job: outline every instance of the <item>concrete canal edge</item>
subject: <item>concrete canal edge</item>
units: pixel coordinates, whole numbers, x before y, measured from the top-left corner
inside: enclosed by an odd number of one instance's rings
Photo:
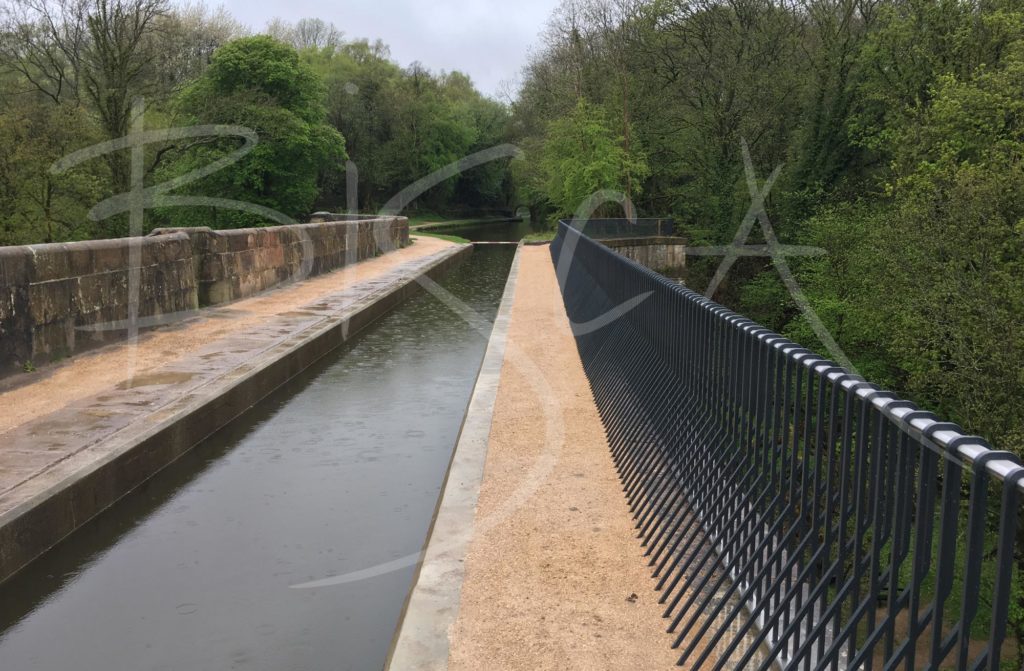
[[[413,585],[395,635],[385,668],[394,671],[440,671],[447,668],[449,651],[449,630],[457,618],[465,567],[464,562],[473,533],[474,520],[487,452],[491,424],[504,358],[511,312],[518,276],[522,244],[517,247],[479,372],[453,454]]]
[[[0,515],[0,581],[1,583],[217,430],[224,427],[274,391],[421,289],[418,279],[425,276],[435,280],[473,253],[471,245],[452,247],[415,273],[403,274],[317,326],[299,332],[222,375],[199,392],[177,401],[170,410],[164,409],[111,436],[103,447],[102,454],[89,464],[13,508]]]

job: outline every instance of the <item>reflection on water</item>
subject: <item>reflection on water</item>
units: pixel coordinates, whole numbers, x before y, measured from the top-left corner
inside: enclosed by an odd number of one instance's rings
[[[7,671],[168,671],[381,669],[411,582],[412,567],[352,584],[298,591],[289,585],[369,567],[420,549],[487,341],[428,293],[411,299],[344,348],[201,445],[0,588],[0,669]],[[478,250],[440,284],[490,319],[495,314],[514,249],[494,246]]]
[[[518,241],[528,234],[540,230],[530,224],[528,218],[516,221],[482,222],[470,225],[432,228],[430,232],[457,236],[474,241]]]

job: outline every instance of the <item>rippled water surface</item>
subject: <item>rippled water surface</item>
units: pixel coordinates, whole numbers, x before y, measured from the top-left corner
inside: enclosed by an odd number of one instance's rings
[[[421,549],[487,340],[432,296],[423,292],[171,466],[0,588],[0,668],[4,671],[221,671],[227,669],[298,671],[382,668],[412,578],[413,565],[339,586],[297,590],[292,585],[367,568],[415,553]],[[443,287],[490,320],[497,310],[514,247],[481,248],[440,282]]]
[[[493,222],[483,221],[476,224],[433,228],[431,232],[458,236],[472,241],[518,241],[530,233],[543,229],[543,226],[535,227],[526,219],[515,221],[499,221]]]

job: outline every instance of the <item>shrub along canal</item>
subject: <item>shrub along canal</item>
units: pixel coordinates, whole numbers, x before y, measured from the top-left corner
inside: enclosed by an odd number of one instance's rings
[[[422,546],[486,345],[486,338],[425,291],[410,299],[351,341],[163,471],[0,587],[0,668],[16,671],[298,670],[381,669],[414,575],[412,566],[346,584],[297,590],[295,584],[368,568],[418,551]],[[490,320],[495,316],[515,248],[511,246],[480,247],[439,284]]]

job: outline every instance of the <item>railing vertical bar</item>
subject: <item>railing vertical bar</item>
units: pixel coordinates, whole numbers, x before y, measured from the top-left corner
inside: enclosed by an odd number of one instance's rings
[[[634,305],[600,328],[575,328],[577,344],[629,507],[677,646],[684,648],[679,661],[716,668],[894,669],[955,663],[958,669],[999,669],[1021,536],[1017,531],[1024,471],[1015,455],[990,450],[988,445],[785,339],[623,257],[563,224],[551,246],[566,310],[574,324],[587,326],[627,300]],[[982,604],[992,604],[987,642],[976,657],[978,624]],[[986,542],[991,520],[999,520],[994,550]],[[1001,483],[1002,497],[989,497],[987,489]],[[949,613],[957,588],[961,612]]]

